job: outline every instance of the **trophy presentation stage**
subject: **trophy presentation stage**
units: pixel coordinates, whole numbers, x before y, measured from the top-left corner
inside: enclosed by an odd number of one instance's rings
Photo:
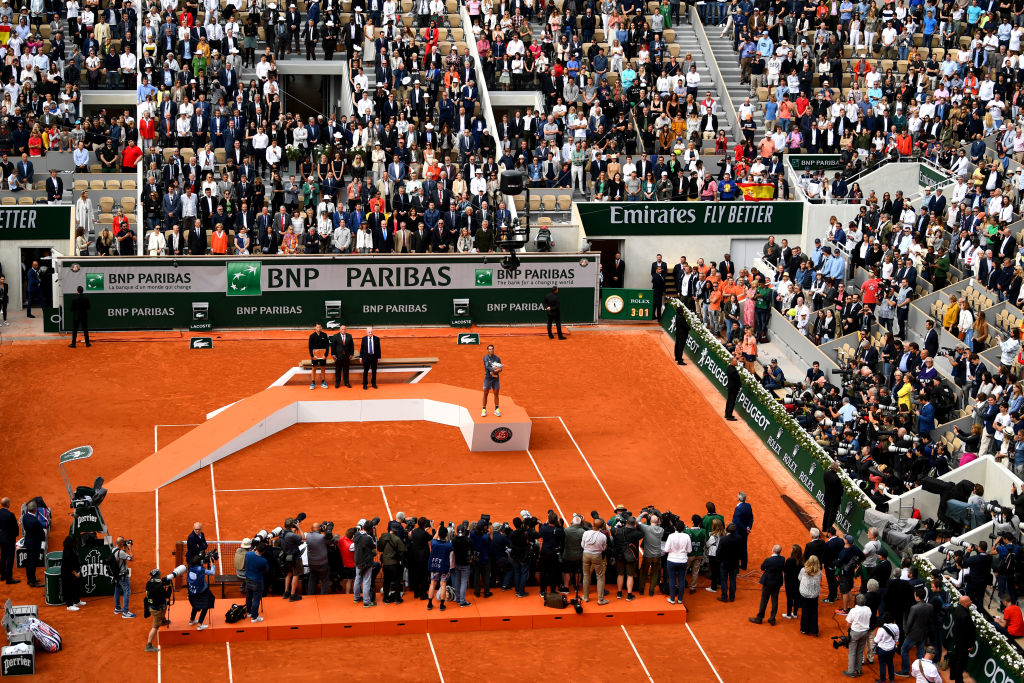
[[[502,416],[480,417],[481,391],[430,383],[381,383],[379,389],[335,388],[310,390],[306,384],[274,386],[210,414],[209,419],[113,479],[108,485],[110,493],[151,492],[298,423],[428,421],[458,428],[470,451],[526,451],[530,446],[531,421],[525,410],[508,397],[502,397]]]

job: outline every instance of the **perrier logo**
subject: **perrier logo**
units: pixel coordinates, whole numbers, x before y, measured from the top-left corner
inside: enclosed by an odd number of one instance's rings
[[[488,287],[492,286],[493,273],[491,269],[476,269],[475,274],[475,286],[480,287]]]
[[[227,262],[227,295],[232,296],[239,296],[258,295],[262,294],[261,283],[261,262],[250,261],[246,262]]]
[[[104,291],[104,273],[100,272],[101,273],[86,273],[86,291]]]

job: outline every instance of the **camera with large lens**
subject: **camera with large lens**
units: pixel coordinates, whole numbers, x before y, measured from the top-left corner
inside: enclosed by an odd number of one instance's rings
[[[210,564],[217,561],[220,557],[219,550],[215,548],[204,553],[199,556],[200,563],[205,565]]]
[[[843,635],[839,636],[835,636],[831,637],[833,649],[837,650],[841,648],[849,648],[851,641],[851,637],[848,635]]]
[[[327,536],[332,536],[336,524],[332,521],[328,521],[324,520],[326,521],[321,522],[320,527],[321,533]]]

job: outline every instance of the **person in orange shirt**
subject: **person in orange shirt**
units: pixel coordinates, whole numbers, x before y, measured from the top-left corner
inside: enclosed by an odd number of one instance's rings
[[[720,286],[714,286],[709,295],[709,306],[708,325],[713,334],[717,337],[720,335],[722,324],[722,317],[721,313],[723,294],[723,288]]]
[[[906,130],[902,130],[896,138],[896,146],[901,156],[910,156],[912,152],[913,142],[912,138]]]
[[[743,360],[744,366],[751,373],[755,373],[755,365],[757,358],[757,344],[751,328],[744,329],[744,337],[738,348]]]
[[[211,254],[218,255],[226,255],[228,246],[228,236],[224,229],[223,224],[217,223],[216,229],[210,237],[210,246]]]
[[[378,194],[378,195],[369,200],[369,209],[370,213],[378,212],[385,213],[385,202],[383,198]]]

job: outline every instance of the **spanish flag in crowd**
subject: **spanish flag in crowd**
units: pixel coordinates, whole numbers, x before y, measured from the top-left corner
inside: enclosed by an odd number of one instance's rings
[[[743,193],[745,201],[769,201],[774,199],[774,186],[770,183],[736,183]]]
[[[0,23],[0,45],[5,45],[8,43],[11,32],[11,26],[8,22],[4,21]]]

